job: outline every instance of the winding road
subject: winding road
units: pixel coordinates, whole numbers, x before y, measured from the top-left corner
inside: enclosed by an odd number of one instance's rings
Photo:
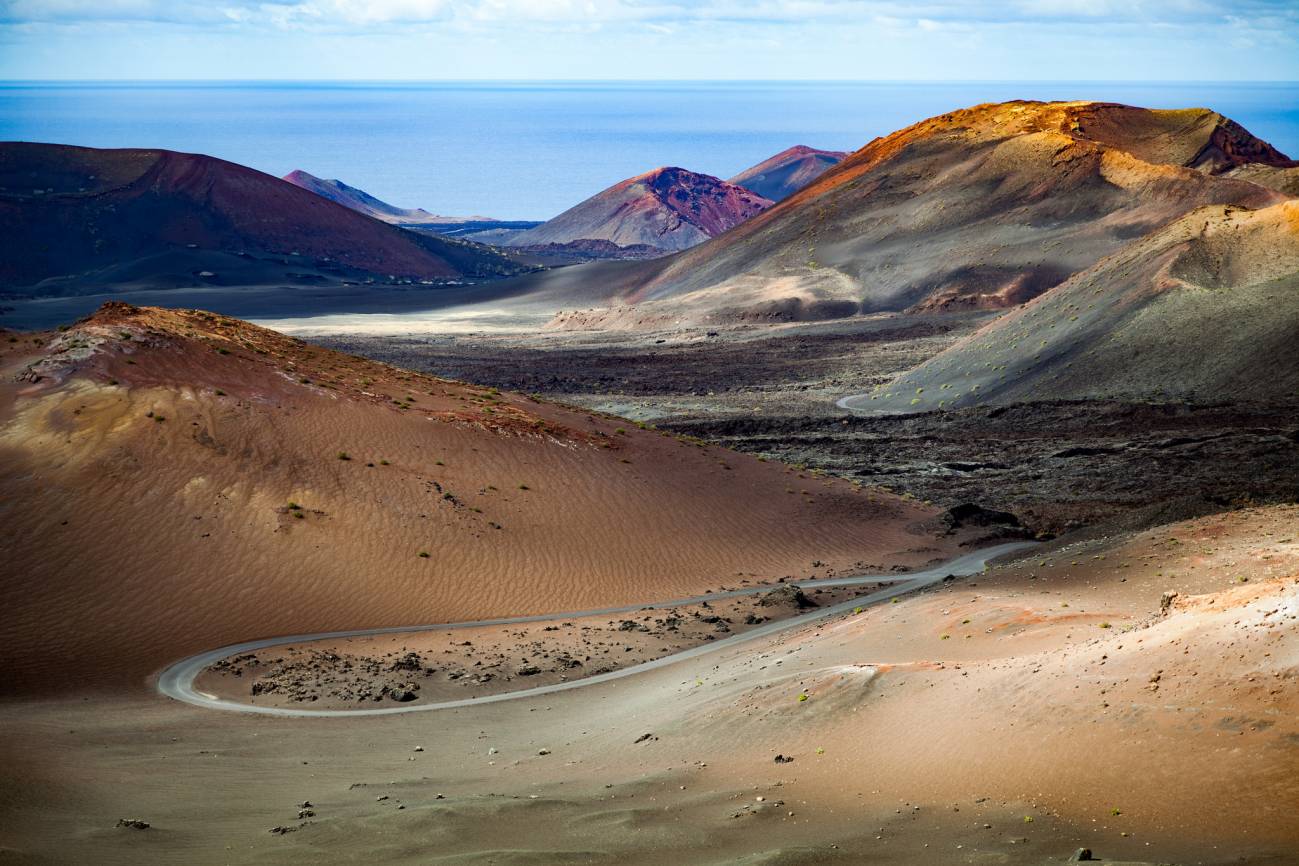
[[[739,634],[626,668],[574,680],[492,695],[424,704],[357,709],[315,710],[253,705],[217,697],[197,690],[194,681],[205,668],[229,656],[278,646],[330,639],[541,622],[666,608],[768,592],[775,587],[764,585],[668,601],[586,610],[465,622],[378,628],[283,636],[249,641],[211,650],[174,663],[160,674],[156,687],[162,695],[193,705],[211,709],[287,717],[340,717],[385,715],[459,708],[540,696],[627,677],[726,649],[742,642],[754,640],[808,624],[824,618],[882,602],[938,583],[948,576],[964,576],[981,572],[992,559],[1038,545],[1034,542],[1012,542],[981,549],[919,572],[810,580],[788,584],[802,588],[862,585],[892,580],[893,584],[863,596],[784,620],[772,622]]]

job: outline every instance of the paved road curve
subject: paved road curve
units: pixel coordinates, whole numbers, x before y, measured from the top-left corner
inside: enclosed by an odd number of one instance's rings
[[[871,393],[861,393],[843,397],[836,401],[836,407],[850,411],[865,414],[887,414],[877,411],[873,411],[864,405],[856,405],[868,402],[871,396]]]
[[[457,708],[539,696],[631,676],[807,624],[829,616],[878,603],[933,585],[950,575],[963,576],[982,572],[989,560],[1037,545],[1033,542],[1014,542],[981,549],[920,572],[811,580],[791,584],[803,588],[861,585],[892,581],[896,583],[867,595],[785,620],[769,623],[739,634],[633,666],[575,680],[487,696],[432,703],[359,709],[317,710],[253,705],[219,698],[196,690],[193,682],[206,667],[228,656],[279,646],[319,640],[550,621],[666,608],[768,592],[774,585],[764,585],[668,601],[586,610],[465,622],[379,628],[274,637],[225,646],[178,661],[162,672],[156,686],[163,695],[197,706],[220,710],[294,717],[370,716]]]

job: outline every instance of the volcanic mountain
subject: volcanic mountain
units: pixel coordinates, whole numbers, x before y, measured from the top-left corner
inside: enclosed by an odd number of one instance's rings
[[[648,245],[667,251],[684,250],[722,233],[769,208],[772,202],[748,190],[717,178],[674,167],[664,167],[618,183],[537,227],[516,236],[509,241],[510,245],[561,244],[582,240],[608,240],[620,246]]]
[[[1284,200],[1296,164],[1228,119],[1210,110],[1157,111],[1105,103],[1016,102],[978,106],[929,119],[866,145],[799,192],[722,237],[668,259],[627,269],[613,285],[615,303],[641,305],[634,315],[644,320],[660,307],[675,320],[721,321],[737,318],[809,318],[882,311],[1002,308],[1026,301],[1140,237],[1207,203],[1261,208]]]
[[[337,179],[323,179],[301,170],[295,170],[281,178],[287,182],[378,220],[396,225],[444,225],[471,222],[496,222],[487,217],[459,217],[435,215],[419,208],[401,208],[383,201],[358,188],[350,186]]]
[[[797,145],[781,152],[729,179],[728,182],[748,189],[774,202],[779,201],[807,186],[827,170],[840,162],[850,154],[844,152],[820,150],[803,145]]]
[[[641,603],[711,590],[742,571],[746,579],[774,580],[818,560],[840,569],[859,560],[913,565],[950,554],[956,542],[920,527],[933,508],[530,397],[461,384],[341,354],[215,314],[112,304],[66,330],[0,342],[0,496],[6,522],[0,639],[7,658],[4,692],[45,689],[58,682],[136,682],[152,670],[193,652],[256,636],[447,621]]]
[[[272,176],[212,157],[159,150],[108,150],[34,143],[0,143],[0,287],[35,295],[78,294],[100,291],[107,285],[161,288],[208,285],[255,284],[349,276],[431,280],[516,273],[523,269],[510,259],[482,246],[410,233],[375,220]]]
[[[870,395],[850,402],[854,408],[910,411],[1046,399],[1109,399],[1206,402],[1299,401],[1299,356],[1294,352],[1299,328],[1299,201],[1290,201],[1257,211],[1219,205],[1200,208],[1114,254],[989,325]]]

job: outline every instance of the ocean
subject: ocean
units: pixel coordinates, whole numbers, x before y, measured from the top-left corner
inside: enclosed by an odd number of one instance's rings
[[[1015,98],[1108,100],[1159,108],[1207,106],[1227,115],[1290,155],[1299,155],[1299,83],[1029,83],[739,82],[121,83],[4,83],[0,83],[0,138],[106,147],[154,147],[210,154],[277,175],[299,168],[322,177],[338,178],[394,204],[450,215],[479,215],[507,219],[547,219],[612,183],[664,164],[727,177],[795,143],[846,151],[921,119],[971,104]]]

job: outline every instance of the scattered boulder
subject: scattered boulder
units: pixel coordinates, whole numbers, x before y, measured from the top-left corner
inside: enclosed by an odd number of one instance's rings
[[[817,603],[806,595],[801,588],[790,584],[785,584],[762,595],[757,602],[760,606],[768,607],[777,606],[792,606],[800,610],[817,607]]]
[[[418,696],[416,693],[417,686],[412,687],[412,683],[391,688],[388,692],[389,699],[399,702],[409,702],[415,700]]]
[[[789,763],[794,761],[794,758],[792,756],[788,756],[781,754],[777,754],[774,758],[774,763],[780,764],[784,764]]]
[[[145,830],[151,827],[150,823],[136,818],[120,818],[116,825],[119,828],[124,828],[136,830]]]

